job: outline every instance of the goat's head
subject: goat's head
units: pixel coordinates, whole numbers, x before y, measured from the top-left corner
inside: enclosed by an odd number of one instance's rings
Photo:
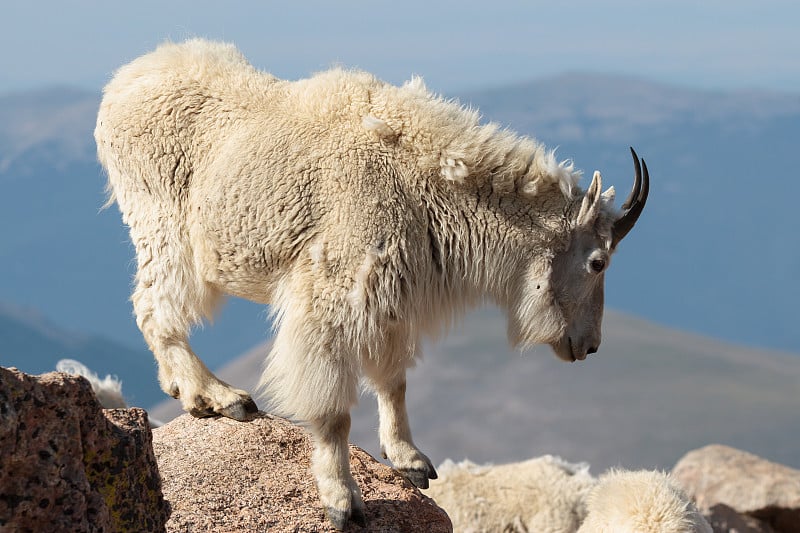
[[[559,358],[568,361],[583,360],[589,354],[597,351],[601,341],[601,330],[604,302],[604,274],[617,245],[633,227],[644,208],[649,190],[649,175],[646,166],[631,148],[635,171],[634,185],[620,212],[613,208],[614,194],[613,187],[602,193],[600,172],[595,172],[591,183],[582,198],[577,199],[567,211],[565,221],[567,238],[538,256],[527,268],[514,303],[509,329],[510,337],[515,344],[528,345],[543,343],[549,344]]]

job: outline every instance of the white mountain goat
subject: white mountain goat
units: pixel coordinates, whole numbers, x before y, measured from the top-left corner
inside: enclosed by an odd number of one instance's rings
[[[525,461],[500,465],[477,465],[466,460],[457,464],[447,460],[439,468],[440,477],[424,492],[447,512],[453,523],[454,531],[498,533],[712,533],[710,526],[675,480],[663,472],[644,470],[610,470],[597,479],[593,478],[586,463],[570,464],[556,457],[548,455]]]
[[[602,475],[586,499],[587,515],[577,533],[712,533],[712,528],[678,484],[671,476],[663,472],[642,470],[638,471],[612,470]]]
[[[194,354],[186,340],[191,326],[209,316],[225,292],[272,305],[278,330],[262,381],[277,410],[308,422],[316,439],[313,467],[324,507],[335,527],[343,528],[349,518],[364,523],[363,500],[349,470],[347,438],[359,380],[363,375],[379,400],[381,445],[388,459],[416,485],[424,488],[436,470],[412,442],[404,402],[406,369],[414,364],[421,334],[437,332],[467,307],[489,299],[508,311],[510,340],[521,347],[547,342],[564,361],[582,360],[600,345],[604,272],[617,245],[635,223],[646,201],[649,180],[634,154],[637,179],[621,213],[613,208],[613,189],[601,195],[601,178],[596,172],[585,194],[576,189],[579,173],[533,140],[479,121],[478,113],[432,95],[418,78],[398,88],[365,73],[336,69],[296,82],[283,81],[252,67],[232,45],[193,40],[180,44],[167,44],[119,69],[104,90],[95,132],[99,159],[107,171],[111,199],[118,204],[136,250],[138,269],[132,300],[139,328],[158,361],[160,386],[197,416],[218,414],[244,421],[257,407],[248,394],[218,380]]]

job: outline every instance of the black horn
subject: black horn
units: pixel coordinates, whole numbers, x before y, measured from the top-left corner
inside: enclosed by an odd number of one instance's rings
[[[643,159],[641,163],[634,149],[630,148],[634,164],[635,175],[634,184],[630,194],[622,205],[623,213],[613,226],[612,233],[612,248],[616,246],[628,233],[632,229],[639,217],[645,205],[649,192],[649,174],[646,164]]]

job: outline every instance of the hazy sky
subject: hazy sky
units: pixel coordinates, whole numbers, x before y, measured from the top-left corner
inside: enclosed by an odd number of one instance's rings
[[[437,2],[433,0],[310,2],[171,0],[101,1],[28,0],[3,2],[0,12],[0,93],[52,84],[67,84],[98,90],[117,67],[167,39],[180,40],[194,35],[235,42],[256,66],[282,77],[297,78],[334,64],[365,68],[392,82],[400,82],[414,73],[423,75],[431,88],[446,93],[544,77],[567,71],[583,70],[640,75],[651,79],[704,88],[760,88],[797,91],[800,86],[800,3],[796,1],[638,0],[535,2],[500,0],[477,2],[468,0]]]

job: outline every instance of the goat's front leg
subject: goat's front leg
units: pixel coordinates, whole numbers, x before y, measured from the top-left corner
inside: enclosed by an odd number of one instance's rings
[[[332,415],[312,421],[311,426],[315,441],[315,445],[312,460],[312,469],[316,479],[321,500],[328,518],[337,530],[343,530],[349,519],[362,526],[366,526],[366,521],[361,493],[350,472],[348,439],[351,421],[350,413]]]
[[[430,460],[414,445],[409,425],[405,402],[406,380],[404,375],[388,383],[375,384],[379,410],[379,431],[382,455],[393,463],[394,467],[416,486],[424,489],[429,487],[429,479],[437,479],[438,476]]]
[[[168,255],[170,243],[156,240],[152,243],[139,242],[137,249],[139,265],[136,288],[132,296],[138,326],[158,363],[158,373],[160,385],[165,392],[181,400],[184,409],[193,415],[199,417],[221,415],[242,421],[250,419],[258,409],[251,397],[246,391],[234,388],[217,378],[195,354],[188,343],[188,336],[192,317],[201,317],[206,309],[211,309],[220,295],[199,282],[193,285],[176,273],[180,259]],[[161,259],[151,256],[151,249],[165,250]],[[134,238],[137,234],[132,226],[131,233]]]

